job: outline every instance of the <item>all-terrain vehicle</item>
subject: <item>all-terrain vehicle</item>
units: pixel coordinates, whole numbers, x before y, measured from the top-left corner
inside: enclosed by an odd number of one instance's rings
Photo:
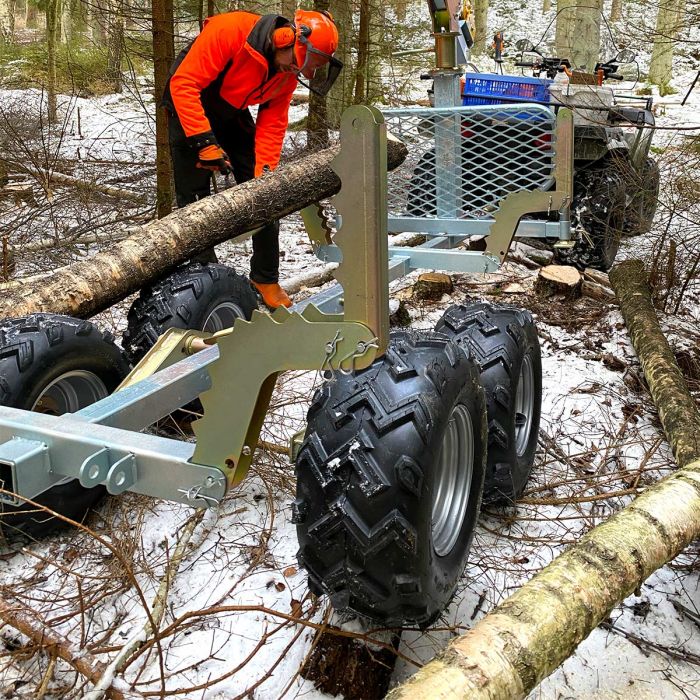
[[[474,222],[489,218],[509,193],[524,189],[552,190],[557,186],[552,151],[553,132],[546,111],[533,110],[530,105],[541,105],[555,113],[563,106],[573,110],[573,190],[569,208],[571,239],[554,242],[558,260],[578,266],[608,270],[614,262],[621,236],[648,232],[655,211],[659,187],[659,165],[649,156],[654,124],[651,99],[615,93],[606,82],[622,79],[618,67],[635,59],[630,51],[620,51],[613,59],[596,64],[593,74],[571,71],[569,59],[545,56],[526,39],[516,44],[521,55],[515,66],[532,69],[533,77],[468,72],[463,80],[462,105],[484,106],[484,110],[461,115],[452,168],[458,181],[458,198],[453,208],[441,206],[438,179],[450,160],[436,154],[439,148],[436,136],[415,164],[408,187],[406,211],[409,217],[457,218],[473,222],[463,230],[472,235]],[[554,220],[552,211],[529,215],[529,221]],[[422,125],[423,132],[436,131],[429,117]],[[512,109],[520,103],[522,110]]]

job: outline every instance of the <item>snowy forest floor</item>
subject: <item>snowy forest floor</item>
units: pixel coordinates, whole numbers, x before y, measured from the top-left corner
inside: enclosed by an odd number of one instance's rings
[[[393,680],[400,682],[583,534],[675,467],[617,306],[583,298],[573,302],[538,298],[532,288],[537,272],[510,261],[495,275],[453,274],[455,293],[436,302],[416,302],[409,293],[417,272],[392,284],[391,296],[404,298],[415,328],[431,330],[450,304],[483,300],[529,308],[537,320],[543,359],[543,403],[538,454],[530,483],[515,508],[486,508],[480,518],[468,565],[452,603],[438,624],[427,631],[404,630]],[[277,387],[263,432],[268,448],[257,452],[251,476],[214,512],[207,512],[197,524],[169,591],[158,643],[146,645],[130,659],[124,676],[142,696],[196,698],[324,698],[298,672],[314,640],[314,626],[329,619],[327,601],[312,599],[296,560],[296,534],[290,519],[295,473],[280,449],[302,425],[310,397],[322,378],[310,372],[284,375]],[[47,541],[7,545],[0,555],[0,597],[32,615],[102,662],[109,662],[129,639],[139,636],[151,604],[187,523],[196,517],[192,509],[131,494],[107,500],[87,522],[88,530],[66,532]],[[700,698],[700,546],[698,542],[653,575],[597,628],[568,661],[532,693],[532,698]],[[142,106],[152,111],[152,96],[129,94],[62,101],[61,124],[42,130],[33,117],[42,102],[38,91],[0,91],[0,114],[6,146],[24,144],[57,169],[91,182],[117,185],[138,194],[152,187],[153,132]],[[0,224],[18,250],[18,274],[36,274],[89,254],[103,242],[128,234],[128,224],[150,215],[150,204],[106,197],[90,187],[42,191],[34,181],[35,202],[0,202]],[[661,235],[678,237],[678,260],[691,261],[699,239],[697,210],[685,207],[698,183],[698,159],[686,155],[688,136],[672,129],[700,124],[700,87],[684,109],[678,104],[694,75],[689,72],[678,80],[679,95],[663,99],[655,145],[664,175],[660,206],[651,234],[623,241],[620,257],[654,258]],[[6,697],[79,698],[90,687],[81,676],[8,626],[0,628],[0,691]],[[700,290],[693,274],[684,285],[682,263],[662,281],[668,291],[661,321],[695,396],[700,395]],[[282,222],[282,280],[319,266],[297,215]],[[250,242],[230,242],[217,248],[221,261],[247,274]],[[125,328],[129,299],[94,319],[119,339]],[[303,107],[295,107],[291,121],[303,114]],[[364,634],[356,622],[345,628]]]

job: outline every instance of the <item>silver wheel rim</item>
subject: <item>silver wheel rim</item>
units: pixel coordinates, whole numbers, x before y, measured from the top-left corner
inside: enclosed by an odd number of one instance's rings
[[[240,318],[244,318],[245,314],[240,306],[232,302],[225,302],[216,306],[207,317],[202,329],[203,331],[214,333],[233,326],[235,319]]]
[[[63,374],[51,382],[43,391],[34,403],[31,410],[42,413],[54,415],[61,415],[65,413],[73,413],[106,397],[109,393],[104,383],[98,376],[91,372],[83,370],[78,370]]]
[[[532,427],[534,400],[534,373],[530,356],[526,355],[521,366],[516,393],[515,406],[515,430],[516,452],[518,457],[523,456],[527,449],[529,443]]]
[[[450,416],[437,463],[437,475],[433,497],[431,524],[433,547],[437,556],[446,556],[452,551],[459,537],[466,514],[470,493],[474,464],[474,435],[472,422],[467,408],[461,404],[455,406]]]

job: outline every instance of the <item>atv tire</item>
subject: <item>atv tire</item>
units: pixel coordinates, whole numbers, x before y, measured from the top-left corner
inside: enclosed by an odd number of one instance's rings
[[[127,329],[123,337],[123,347],[135,365],[154,344],[160,335],[170,328],[203,330],[213,332],[232,326],[235,318],[250,319],[253,311],[257,308],[257,299],[246,277],[238,274],[231,268],[220,264],[190,263],[178,269],[166,278],[143,290],[130,308],[127,319]]]
[[[627,184],[627,192],[632,194],[631,202],[626,206],[622,228],[623,233],[628,236],[635,236],[645,234],[650,231],[657,206],[660,187],[660,171],[657,162],[651,158],[647,158],[644,163],[639,173],[630,174]]]
[[[129,365],[121,350],[115,345],[111,334],[102,332],[90,322],[60,315],[37,313],[24,318],[8,319],[0,322],[0,405],[56,415],[77,411],[109,395],[121,382],[129,371]],[[89,510],[105,493],[104,487],[85,488],[75,479],[52,487],[32,500],[76,521],[81,521]],[[20,534],[35,538],[45,537],[64,526],[63,522],[27,504],[19,506],[0,504],[0,529],[7,538]]]
[[[536,327],[529,312],[513,307],[480,303],[469,305],[455,305],[447,309],[435,329],[455,341],[480,367],[480,381],[485,391],[488,427],[488,446],[484,493],[484,500],[490,502],[513,502],[522,494],[532,470],[537,443],[541,410],[542,386],[541,359]]]
[[[571,250],[557,250],[557,259],[564,264],[572,265],[582,270],[587,267],[604,271],[609,270],[614,263],[619,247],[623,224],[626,201],[625,196],[626,191],[624,179],[617,168],[610,166],[602,168],[582,171],[576,174],[571,212],[571,220],[572,228],[581,228],[586,232]]]
[[[437,333],[393,332],[388,351],[368,368],[349,376],[337,375],[317,391],[309,410],[306,437],[296,461],[297,497],[292,508],[300,546],[297,559],[308,572],[311,591],[328,594],[335,610],[350,610],[388,626],[414,624],[424,627],[434,621],[448,604],[465,566],[482,495],[486,446],[486,410],[476,365],[453,343]]]

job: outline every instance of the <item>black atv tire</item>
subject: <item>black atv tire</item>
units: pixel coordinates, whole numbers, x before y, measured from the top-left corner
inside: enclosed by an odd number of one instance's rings
[[[635,236],[645,234],[650,231],[657,206],[660,187],[660,170],[656,161],[652,158],[647,158],[638,173],[630,174],[627,184],[627,192],[632,194],[631,202],[626,206],[622,229],[623,233],[627,236]]]
[[[536,326],[529,312],[515,307],[479,303],[470,305],[454,305],[447,310],[436,326],[436,330],[455,341],[480,367],[480,381],[485,391],[488,427],[488,446],[484,493],[485,502],[514,502],[523,492],[532,470],[537,446],[541,410],[542,388],[541,356]]]
[[[388,626],[415,624],[425,628],[438,617],[451,598],[465,566],[481,501],[486,453],[486,410],[476,365],[455,344],[437,333],[394,332],[386,355],[352,376],[336,376],[316,392],[308,414],[306,437],[296,461],[297,494],[291,519],[297,524],[299,564],[307,570],[311,591],[328,594],[335,610],[350,610]]]
[[[614,263],[619,247],[623,224],[626,201],[625,194],[626,190],[624,179],[617,168],[609,165],[602,168],[581,171],[575,175],[573,200],[571,210],[571,222],[572,228],[582,227],[590,241],[584,236],[569,250],[557,249],[557,259],[564,264],[572,265],[582,270],[587,267],[604,271],[609,270]]]
[[[231,326],[237,316],[250,320],[253,310],[257,309],[257,299],[247,278],[236,273],[232,268],[218,264],[189,263],[148,288],[142,289],[140,295],[131,306],[127,318],[127,329],[123,337],[123,347],[135,365],[154,344],[160,335],[170,328],[204,330],[214,332]]]
[[[79,410],[110,394],[128,374],[129,364],[110,333],[101,332],[92,322],[54,314],[37,313],[23,318],[9,319],[0,322],[0,405],[58,415]],[[32,500],[79,522],[106,492],[103,487],[85,488],[75,479],[52,487]],[[20,534],[34,538],[46,537],[64,526],[64,522],[29,505],[13,506],[0,503],[0,529],[7,538]]]

